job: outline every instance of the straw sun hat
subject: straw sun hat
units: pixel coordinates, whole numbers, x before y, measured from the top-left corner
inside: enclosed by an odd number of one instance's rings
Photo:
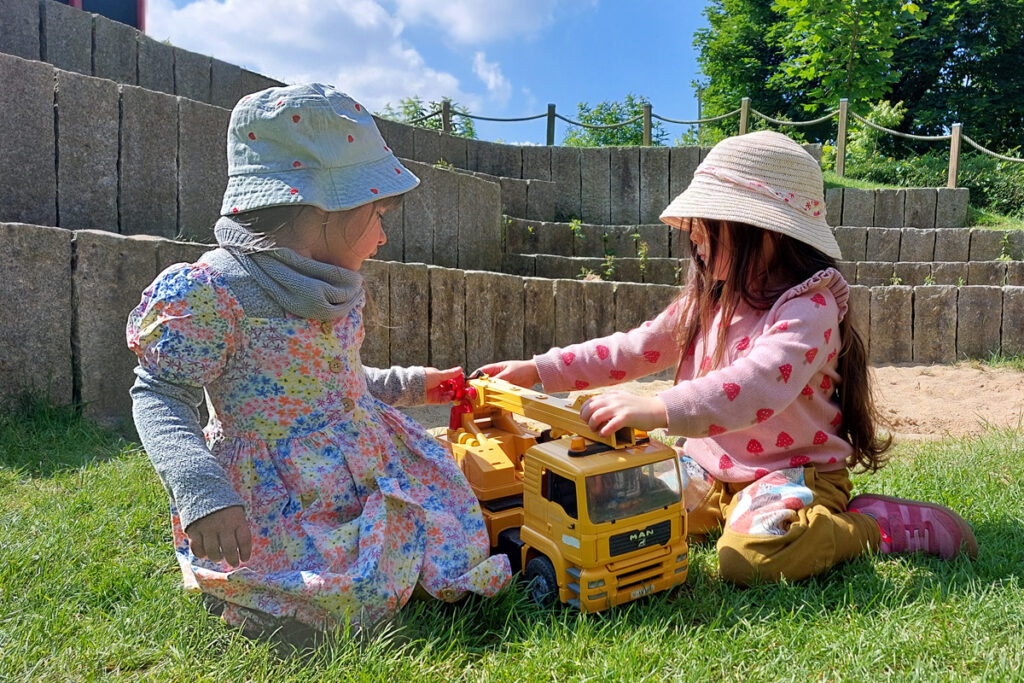
[[[399,162],[384,141],[370,113],[351,97],[327,85],[312,83],[271,88],[243,97],[232,110],[228,131],[227,154],[229,177],[221,208],[222,215],[228,216],[253,209],[292,204],[310,204],[327,211],[351,209],[379,199],[408,192],[419,184],[419,179]]]
[[[771,131],[760,131],[725,139],[713,147],[698,167],[689,186],[668,205],[659,218],[675,228],[688,228],[687,218],[700,218],[741,222],[780,233],[801,241],[836,259],[842,258],[840,249],[826,221],[822,174],[818,164],[802,146],[783,134]]]

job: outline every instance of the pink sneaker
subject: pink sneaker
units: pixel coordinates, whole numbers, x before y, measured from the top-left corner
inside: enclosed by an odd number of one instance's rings
[[[968,523],[955,512],[941,505],[880,495],[866,494],[857,496],[848,502],[848,511],[869,515],[876,520],[880,528],[882,541],[878,550],[883,553],[905,553],[924,552],[948,559],[962,551],[972,558],[977,556],[978,548],[976,539]]]

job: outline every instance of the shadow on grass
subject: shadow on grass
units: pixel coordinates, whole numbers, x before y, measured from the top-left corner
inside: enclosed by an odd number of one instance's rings
[[[44,478],[69,469],[75,469],[97,462],[109,460],[120,455],[129,442],[115,430],[101,426],[82,417],[80,409],[75,405],[53,406],[44,398],[27,393],[0,403],[0,467],[9,468],[29,477]]]

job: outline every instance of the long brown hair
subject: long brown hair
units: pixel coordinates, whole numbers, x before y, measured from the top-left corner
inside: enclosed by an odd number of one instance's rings
[[[725,342],[730,322],[740,301],[756,310],[769,310],[784,292],[822,270],[837,267],[836,260],[807,244],[783,234],[742,223],[701,219],[707,230],[708,240],[706,263],[698,258],[696,245],[691,242],[691,261],[688,280],[677,301],[682,307],[677,333],[682,348],[688,351],[695,345],[699,334],[705,349],[716,313],[721,312],[715,352],[708,367],[700,366],[698,376],[720,366],[726,346]],[[847,314],[840,323],[839,330],[842,342],[837,368],[841,379],[835,386],[842,418],[838,434],[854,447],[847,461],[848,466],[874,472],[886,463],[885,453],[892,444],[892,436],[879,434],[883,421],[876,408],[869,381],[867,354],[862,340]],[[726,244],[731,262],[724,281],[713,278],[715,260],[723,257]]]

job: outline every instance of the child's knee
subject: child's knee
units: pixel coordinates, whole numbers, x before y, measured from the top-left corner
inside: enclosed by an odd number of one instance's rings
[[[719,546],[718,552],[719,558],[719,574],[723,580],[742,586],[748,586],[760,583],[773,583],[779,581],[782,575],[769,557],[753,552],[729,546]]]

